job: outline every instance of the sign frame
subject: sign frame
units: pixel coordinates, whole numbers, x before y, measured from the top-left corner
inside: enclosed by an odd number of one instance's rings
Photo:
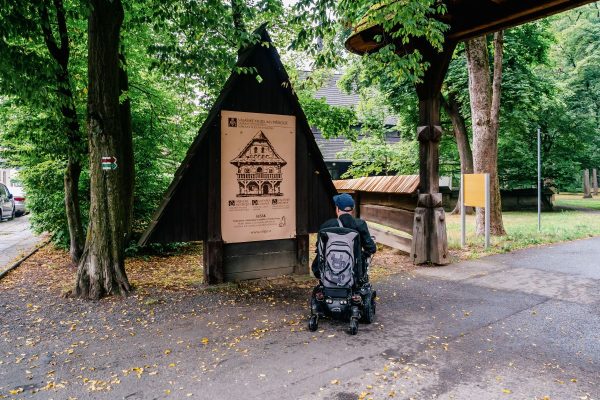
[[[221,236],[225,244],[241,243],[285,239],[295,239],[297,235],[296,218],[296,116],[288,115],[221,110],[221,179],[220,200]]]

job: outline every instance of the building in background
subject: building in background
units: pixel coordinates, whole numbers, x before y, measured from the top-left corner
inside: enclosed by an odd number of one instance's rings
[[[311,127],[314,137],[333,180],[339,179],[348,169],[353,161],[346,159],[337,157],[338,153],[350,148],[346,138],[343,137],[326,139],[316,127]],[[356,93],[351,93],[347,94],[341,91],[337,84],[342,75],[340,74],[333,74],[328,80],[326,84],[315,93],[314,97],[317,99],[324,99],[329,106],[354,108],[359,104],[360,96]],[[386,137],[386,143],[391,144],[398,142],[400,139],[397,131],[392,130]],[[384,123],[387,128],[393,129],[397,123],[397,118],[391,115],[386,117]],[[355,128],[360,130],[360,127]]]

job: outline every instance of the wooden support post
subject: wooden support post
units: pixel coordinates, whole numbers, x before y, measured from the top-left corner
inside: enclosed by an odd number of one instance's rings
[[[589,169],[585,169],[583,172],[583,198],[591,198],[592,196],[590,188],[590,182]]]
[[[224,245],[221,234],[221,207],[220,203],[221,195],[221,176],[220,172],[221,142],[221,136],[220,125],[214,124],[208,133],[209,137],[210,148],[208,164],[210,169],[207,171],[209,178],[208,185],[209,189],[207,194],[208,198],[207,229],[207,240],[204,241],[203,248],[204,278],[204,282],[208,284],[217,284],[224,282],[223,256],[224,252]]]
[[[310,190],[309,180],[314,175],[309,158],[305,155],[309,152],[305,136],[299,134],[302,128],[297,121],[296,130],[296,184],[296,262],[294,268],[294,274],[299,275],[304,275],[309,273],[309,268],[308,264],[309,256],[309,247],[308,222],[310,209],[308,209]]]
[[[309,267],[308,263],[309,257],[309,234],[303,234],[301,235],[297,235],[296,240],[296,263],[294,269],[294,274],[299,275],[305,275],[309,273]]]
[[[416,86],[419,99],[419,125],[417,129],[417,137],[419,141],[420,173],[420,181],[418,203],[415,212],[413,229],[412,258],[415,264],[430,263],[441,265],[449,264],[445,219],[445,215],[442,206],[442,197],[439,191],[439,143],[442,133],[440,121],[440,103],[441,87],[456,43],[447,40],[441,53],[427,45],[422,46],[423,59],[431,64],[423,77],[423,82]]]
[[[204,282],[208,284],[216,284],[224,282],[223,263],[223,242],[219,240],[213,241],[208,240],[203,242],[203,253],[204,275]]]
[[[598,194],[598,184],[597,169],[595,168],[593,169],[592,170],[592,187],[593,195],[597,196]]]

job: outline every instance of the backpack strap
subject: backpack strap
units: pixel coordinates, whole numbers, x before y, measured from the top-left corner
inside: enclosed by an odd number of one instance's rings
[[[340,228],[341,226],[343,228],[344,227],[340,219],[338,217],[337,221]]]

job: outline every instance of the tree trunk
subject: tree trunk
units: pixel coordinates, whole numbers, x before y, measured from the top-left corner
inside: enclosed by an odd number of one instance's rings
[[[503,226],[499,185],[497,170],[498,144],[498,135],[500,100],[500,92],[502,73],[503,33],[499,32],[494,35],[494,61],[493,82],[491,81],[487,41],[485,36],[472,39],[466,42],[466,48],[469,79],[469,87],[473,133],[473,147],[474,173],[490,173],[490,201],[491,205],[490,214],[490,232],[494,235],[504,235],[505,231]],[[484,209],[477,208],[477,234],[482,235],[484,231]]]
[[[455,97],[452,93],[448,93],[447,99],[441,96],[441,102],[444,109],[452,121],[453,128],[453,132],[457,145],[460,160],[461,174],[473,174],[473,155],[469,141],[465,122],[464,118],[460,112],[460,107]],[[460,202],[458,202],[451,214],[460,214]],[[470,215],[474,213],[474,208],[469,206],[470,207],[465,207],[465,212]]]
[[[128,95],[120,104],[120,108],[121,128],[125,139],[121,141],[121,158],[124,162],[120,163],[118,168],[122,168],[123,176],[122,196],[125,209],[125,218],[123,218],[123,230],[125,233],[125,246],[129,242],[133,218],[135,171],[133,145],[132,136],[131,103]],[[119,57],[120,62],[119,75],[119,85],[121,93],[129,93],[129,85],[127,71],[127,66],[123,46],[121,46]],[[125,140],[126,136],[130,139]]]
[[[593,195],[596,196],[598,195],[598,183],[597,170],[595,167],[592,171],[592,183],[591,183]]]
[[[84,247],[84,235],[79,202],[79,182],[81,170],[81,160],[85,153],[85,148],[81,140],[79,123],[72,91],[68,67],[70,51],[64,6],[61,0],[54,0],[53,4],[56,12],[56,23],[60,44],[59,46],[52,32],[47,5],[42,3],[40,11],[41,26],[47,48],[51,56],[57,63],[59,67],[56,73],[57,91],[61,101],[60,110],[64,120],[66,134],[68,142],[68,156],[64,179],[64,197],[67,220],[70,238],[70,254],[72,262],[78,264]]]
[[[121,114],[129,110],[120,104],[119,99],[123,85],[119,59],[120,37],[120,29],[123,19],[123,8],[120,0],[90,0],[91,8],[88,24],[88,132],[90,154],[90,221],[88,227],[86,245],[78,269],[74,294],[80,298],[97,299],[106,295],[117,294],[126,295],[131,289],[124,267],[124,251],[127,229],[123,221],[128,218],[130,200],[123,195],[132,189],[123,187],[129,183],[128,172],[128,165],[133,165],[133,161],[124,150],[131,146],[131,131],[123,130],[126,117]],[[102,157],[117,157],[117,169],[103,170],[101,166]]]
[[[231,0],[232,16],[236,35],[241,36],[245,35],[247,32],[246,26],[244,21],[243,10],[243,0]],[[238,50],[238,60],[243,52],[245,47],[243,42],[241,40],[240,46]]]
[[[585,169],[583,172],[583,198],[592,198],[592,196],[590,188],[590,182],[589,169]]]
[[[79,198],[79,183],[82,166],[78,158],[70,156],[67,162],[67,166],[64,177],[65,205],[70,238],[70,256],[73,263],[78,264],[82,254],[85,243],[85,239],[81,217]]]

